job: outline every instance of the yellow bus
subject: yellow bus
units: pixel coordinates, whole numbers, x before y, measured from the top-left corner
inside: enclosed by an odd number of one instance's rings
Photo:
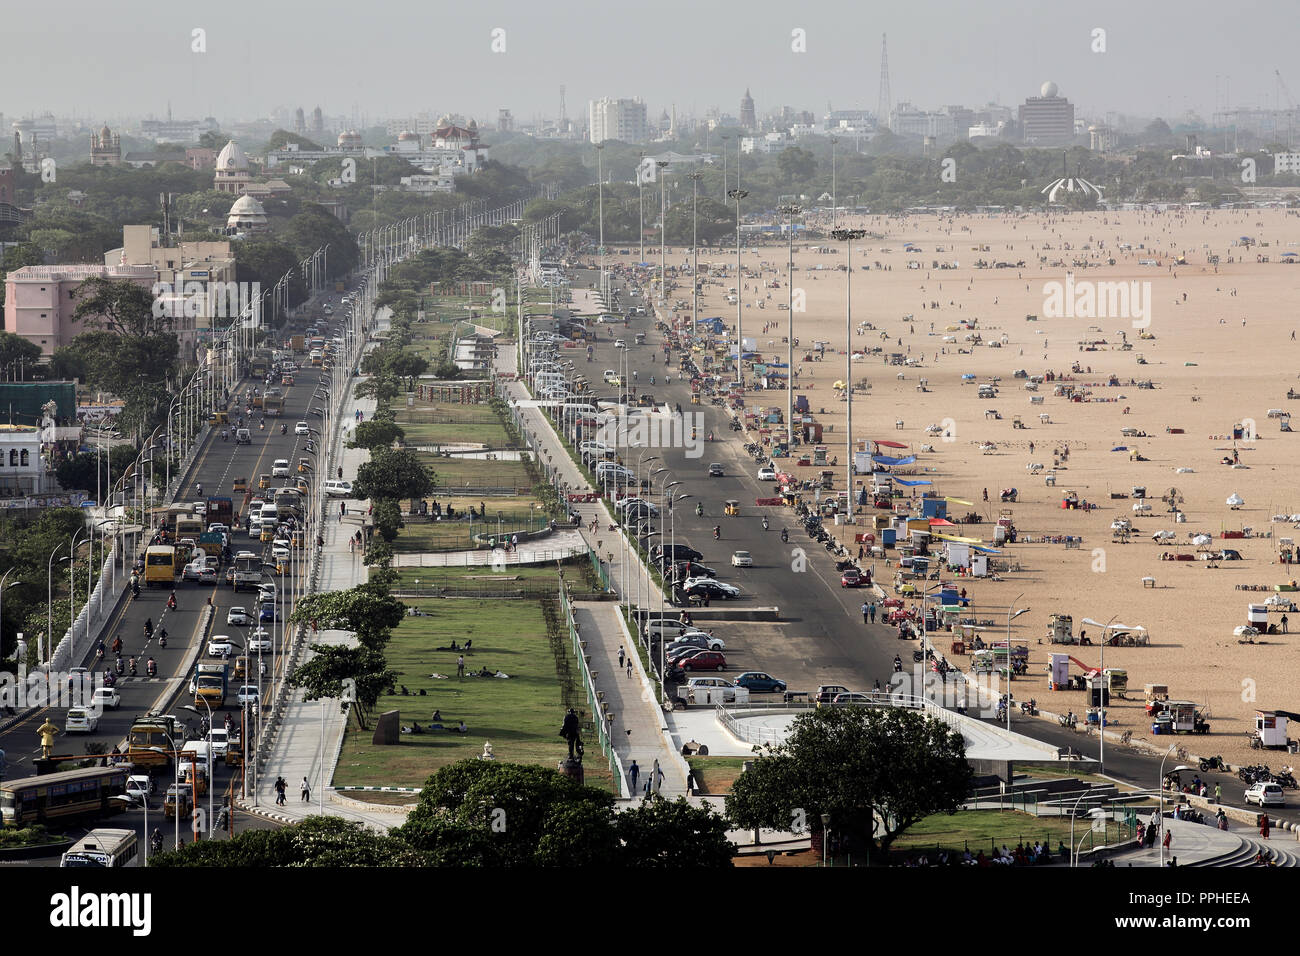
[[[145,568],[145,584],[150,587],[157,585],[174,588],[177,582],[178,570],[175,547],[168,545],[150,545],[146,551]]]
[[[59,772],[8,781],[0,784],[0,822],[7,827],[20,827],[36,823],[44,824],[58,820],[106,815],[123,810],[126,785],[127,769],[123,766],[112,766],[105,768],[94,768]]]

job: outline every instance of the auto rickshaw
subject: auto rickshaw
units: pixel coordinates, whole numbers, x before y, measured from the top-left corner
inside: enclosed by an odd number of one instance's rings
[[[740,512],[740,508],[738,500],[734,499],[728,499],[725,504],[724,510],[724,514],[728,516],[739,516]]]
[[[247,479],[241,477],[233,479],[233,493],[247,493]]]
[[[299,459],[297,470],[298,474],[305,474],[311,472],[311,465],[309,459],[305,457]]]
[[[184,764],[181,777],[182,783],[195,787],[194,792],[199,796],[206,794],[208,789],[207,773],[204,767],[193,764]]]
[[[247,675],[248,669],[248,659],[246,655],[237,656],[234,663],[232,678],[236,680],[242,680]]]
[[[693,391],[691,395],[691,404],[697,405],[701,404],[701,397],[699,391]]]
[[[293,386],[295,382],[293,374],[283,374],[281,381],[283,386]]]
[[[191,786],[186,783],[178,784],[174,783],[168,787],[163,804],[165,818],[170,819],[178,815],[185,817],[190,815],[193,809],[193,800]]]
[[[259,540],[263,543],[269,543],[273,541],[275,537],[275,528],[268,523],[264,523],[261,530]]]
[[[242,766],[243,760],[242,741],[230,741],[227,745],[224,759],[227,767],[231,767]]]
[[[258,482],[258,486],[259,490],[267,490],[272,484],[271,476],[268,474],[260,474]]]
[[[209,424],[212,425],[227,425],[229,421],[228,414],[226,411],[213,411]]]
[[[294,530],[291,535],[291,546],[296,549],[303,549],[305,539],[303,530]]]
[[[309,483],[305,477],[298,477],[295,482],[296,491],[306,496],[309,493],[310,487]]]

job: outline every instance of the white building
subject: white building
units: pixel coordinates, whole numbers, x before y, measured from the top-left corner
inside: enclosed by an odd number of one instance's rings
[[[741,153],[750,153],[769,154],[782,151],[792,145],[783,134],[774,132],[760,137],[742,137],[741,142]]]
[[[890,112],[890,130],[898,135],[911,135],[923,137],[933,137],[938,140],[946,142],[951,140],[957,135],[954,117],[948,112],[919,110],[910,103],[900,103]]]
[[[36,427],[4,424],[0,424],[0,497],[12,498],[43,494],[57,489],[57,484],[52,475],[47,475],[45,465],[42,459],[40,433]]]
[[[589,101],[589,141],[595,145],[610,140],[632,143],[646,142],[649,138],[649,129],[645,104],[641,99],[605,98]]]
[[[1280,153],[1274,154],[1274,174],[1295,173],[1300,173],[1300,153]]]

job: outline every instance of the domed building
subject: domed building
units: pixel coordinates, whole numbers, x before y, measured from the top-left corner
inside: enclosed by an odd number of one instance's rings
[[[269,230],[266,213],[262,205],[255,199],[247,195],[242,195],[233,204],[228,215],[226,230],[227,235],[264,233]]]
[[[214,189],[220,192],[242,195],[252,178],[248,159],[241,147],[232,139],[222,149],[218,155],[215,166]]]
[[[1077,168],[1073,178],[1068,174],[1067,156],[1063,152],[1063,165],[1062,176],[1047,185],[1040,191],[1049,204],[1065,204],[1072,196],[1099,203],[1102,199],[1101,188],[1081,177]]]
[[[109,127],[105,124],[98,133],[91,133],[91,162],[93,166],[121,166],[122,158],[120,143],[120,135],[112,133]]]
[[[392,151],[404,153],[409,153],[418,152],[421,148],[421,138],[419,134],[410,130],[404,130],[398,135],[396,144]]]
[[[1019,121],[1024,143],[1040,146],[1070,145],[1074,140],[1075,107],[1069,100],[1059,95],[1059,88],[1053,81],[1047,81],[1042,84],[1039,97],[1030,97],[1019,108]]]
[[[339,133],[336,143],[339,148],[352,149],[359,149],[362,145],[362,139],[360,134],[355,130],[350,130]]]

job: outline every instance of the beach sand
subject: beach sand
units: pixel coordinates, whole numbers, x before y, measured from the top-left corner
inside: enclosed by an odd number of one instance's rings
[[[1009,603],[1032,608],[1012,625],[1013,641],[1030,645],[1031,673],[1012,686],[1017,701],[1034,696],[1046,710],[1084,712],[1083,693],[1048,691],[1044,675],[1049,652],[1066,651],[1092,667],[1100,663],[1100,648],[1050,646],[1044,637],[1050,613],[1072,614],[1077,634],[1083,617],[1148,627],[1150,648],[1106,648],[1105,666],[1127,668],[1131,691],[1110,713],[1117,727],[1151,738],[1140,708],[1144,683],[1168,684],[1172,698],[1194,700],[1210,714],[1213,736],[1182,744],[1248,763],[1245,742],[1256,708],[1300,710],[1294,678],[1300,671],[1300,636],[1261,636],[1255,645],[1239,645],[1232,628],[1247,622],[1247,605],[1268,595],[1237,590],[1237,585],[1273,585],[1300,576],[1300,570],[1278,563],[1278,538],[1300,536],[1300,526],[1270,518],[1300,513],[1300,497],[1290,476],[1300,465],[1300,433],[1284,434],[1269,409],[1288,410],[1287,389],[1299,386],[1300,269],[1280,263],[1283,252],[1300,252],[1300,217],[1282,210],[1165,213],[1141,211],[1055,215],[869,218],[849,223],[870,233],[853,244],[852,326],[870,322],[877,329],[853,335],[854,350],[878,348],[921,359],[920,367],[891,367],[877,353],[853,361],[853,381],[868,380],[870,391],[853,395],[853,438],[907,442],[937,493],[971,502],[988,523],[997,520],[999,488],[1016,487],[1021,497],[1010,508],[1020,537],[1079,535],[1082,547],[1020,542],[1004,551],[1019,568],[997,581],[962,579],[980,617],[1005,621]],[[832,240],[830,253],[797,243],[793,286],[806,297],[807,310],[795,313],[797,388],[832,431],[823,440],[838,459],[837,488],[845,483],[845,403],[831,385],[845,378],[845,263],[846,243]],[[758,279],[743,280],[743,333],[765,358],[785,361],[787,247],[776,243],[743,253],[744,265],[780,287],[758,289]],[[1133,316],[1048,317],[1047,284],[1066,283],[1069,272],[1077,292],[1085,281],[1150,283],[1149,339],[1140,339]],[[706,285],[699,312],[735,325],[736,307],[723,300],[734,280],[735,256],[714,250],[699,261],[730,272]],[[1161,561],[1161,552],[1195,553],[1190,535],[1201,532],[1242,553],[1240,562]],[[1094,400],[1072,403],[1046,382],[1033,394],[1012,374],[1020,368],[1035,377],[1051,370]],[[1253,419],[1256,438],[1234,442],[1244,469],[1220,464],[1233,450],[1232,425]],[[1135,516],[1131,498],[1110,500],[1110,492],[1128,492],[1145,485],[1154,510]],[[786,407],[785,389],[748,393],[748,405]],[[981,400],[963,373],[983,382],[1000,375],[997,398]],[[1187,523],[1175,524],[1160,496],[1176,487]],[[1112,541],[1111,521],[1130,517],[1136,530],[1128,544]],[[1061,510],[1061,497],[1071,489],[1096,510]],[[972,322],[986,344],[972,348],[955,325]],[[815,341],[828,342],[823,362],[800,361]],[[1026,469],[1032,462],[1057,475],[1054,489]],[[966,535],[991,538],[991,523],[966,525]],[[980,259],[1012,262],[1012,269],[974,268]],[[894,573],[877,560],[876,577],[888,589]],[[1157,545],[1150,536],[1161,529],[1176,532],[1177,540]],[[1254,537],[1221,541],[1220,532],[1245,530]],[[949,430],[951,441],[925,433],[931,423]],[[1053,454],[1068,445],[1070,457],[1053,470]],[[1148,438],[1121,437],[1125,426],[1144,431]],[[1233,510],[1224,501],[1235,493],[1246,503]],[[958,519],[972,508],[955,503],[950,510]],[[689,298],[689,279],[671,295]],[[1121,445],[1149,459],[1134,462]],[[1083,340],[1107,342],[1082,351]],[[1012,428],[1015,414],[1029,427]],[[1128,384],[1146,379],[1153,390]],[[965,670],[970,657],[953,658]]]

